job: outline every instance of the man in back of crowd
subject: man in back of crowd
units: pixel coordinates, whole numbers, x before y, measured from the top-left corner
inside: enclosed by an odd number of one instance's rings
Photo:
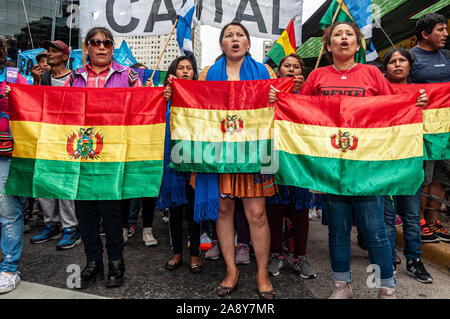
[[[35,85],[39,85],[40,77],[41,77],[43,73],[50,71],[51,67],[50,66],[47,62],[47,57],[48,51],[44,50],[40,52],[39,53],[36,57],[37,64],[32,68],[31,72],[33,79]]]
[[[74,200],[53,199],[39,198],[39,203],[44,216],[44,221],[46,226],[42,232],[31,238],[31,243],[35,244],[47,242],[52,239],[60,238],[61,234],[61,230],[60,223],[62,226],[62,237],[55,247],[58,249],[67,249],[72,248],[81,243],[80,234],[78,228],[78,222],[76,218]],[[41,46],[48,50],[47,58],[47,62],[50,66],[51,70],[42,74],[39,81],[39,85],[56,86],[62,86],[71,73],[71,71],[65,67],[69,57],[69,50],[67,45],[63,41],[57,40],[55,41],[44,41]]]
[[[430,13],[422,16],[417,22],[416,27],[417,45],[411,49],[415,56],[415,61],[410,73],[413,83],[429,83],[450,82],[450,51],[444,49],[448,37],[447,24],[447,19],[442,15],[434,13]],[[441,211],[441,203],[422,194],[420,217],[420,221],[422,233],[422,242],[437,242],[441,241],[450,242],[450,236],[441,224],[439,220],[439,215]],[[423,187],[423,192],[435,195],[441,198],[445,198],[445,187],[450,187],[450,160],[442,160],[440,161],[425,161],[425,175]]]

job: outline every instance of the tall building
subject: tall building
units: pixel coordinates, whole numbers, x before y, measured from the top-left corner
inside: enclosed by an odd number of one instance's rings
[[[124,39],[125,40],[137,62],[144,64],[148,69],[153,69],[156,65],[162,50],[167,40],[168,35],[157,35],[155,36],[142,36],[120,37],[115,37],[115,46],[119,47]],[[176,31],[174,31],[169,41],[158,67],[159,70],[167,70],[173,60],[181,55],[178,44],[176,40]],[[198,27],[194,29],[193,39],[194,51],[194,55],[197,61],[197,65],[201,66],[201,51],[200,28]]]
[[[147,68],[152,69],[155,67],[161,52],[168,37],[168,35],[157,35],[155,36],[141,36],[119,37],[115,37],[115,46],[119,48],[123,40],[125,40],[136,60],[140,63],[144,64]],[[158,67],[161,70],[167,70],[172,60],[180,55],[175,33],[171,37]]]
[[[65,0],[57,1],[57,6],[55,9],[55,0],[22,0],[0,0],[0,36],[6,39],[8,44],[8,56],[14,61],[16,61],[18,52],[28,50],[39,47],[42,41],[51,39],[52,29],[52,19],[55,15],[55,39],[60,39],[76,50],[79,46],[79,16],[72,15],[73,10],[79,5],[79,1]],[[27,24],[27,19],[29,24],[29,30]]]
[[[274,40],[267,40],[263,41],[263,59],[265,59],[267,55],[272,48],[275,42]]]

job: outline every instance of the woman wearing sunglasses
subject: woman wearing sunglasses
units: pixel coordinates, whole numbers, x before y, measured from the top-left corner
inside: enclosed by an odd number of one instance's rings
[[[123,285],[125,268],[123,257],[122,213],[121,205],[127,204],[123,201],[117,200],[101,200],[85,201],[77,200],[76,205],[79,216],[80,231],[88,264],[81,273],[81,283],[80,288],[86,288],[98,278],[103,279],[103,246],[99,231],[100,218],[106,233],[106,247],[109,259],[109,269],[106,287],[117,287]],[[136,72],[113,61],[114,39],[110,30],[98,26],[88,31],[84,42],[88,55],[88,63],[86,67],[75,70],[66,81],[64,86],[101,88],[106,87],[143,87]]]

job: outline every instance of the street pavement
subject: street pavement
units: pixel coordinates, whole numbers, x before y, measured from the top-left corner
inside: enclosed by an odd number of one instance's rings
[[[130,238],[125,247],[124,255],[126,267],[125,284],[118,288],[105,288],[104,283],[100,281],[88,289],[80,290],[69,289],[66,283],[73,270],[74,265],[79,265],[82,270],[86,262],[82,244],[70,250],[56,251],[56,240],[41,244],[31,244],[29,239],[44,227],[33,226],[30,233],[24,235],[24,246],[19,270],[22,281],[14,292],[0,295],[0,299],[42,298],[59,299],[113,298],[130,299],[220,299],[216,294],[216,288],[225,275],[225,265],[222,258],[216,261],[203,260],[204,268],[202,274],[193,274],[189,272],[189,261],[188,250],[184,250],[184,265],[172,272],[165,270],[164,266],[171,255],[169,243],[168,225],[161,222],[161,213],[156,212],[154,222],[154,233],[159,242],[157,247],[145,247],[142,241],[142,219],[136,226],[136,235]],[[322,225],[319,219],[313,218],[310,223],[308,247],[308,261],[317,271],[317,279],[301,279],[287,265],[282,269],[279,276],[270,278],[278,299],[327,299],[332,290],[331,271],[328,250],[327,227]],[[402,253],[398,251],[403,263],[398,266],[396,297],[402,299],[450,299],[450,274],[426,262],[426,267],[435,280],[432,284],[424,284],[407,275],[405,269],[405,260]],[[366,270],[370,262],[367,252],[356,245],[356,228],[352,235],[352,269],[354,298],[363,299],[377,298],[378,289],[368,288],[366,283],[369,275]],[[250,264],[238,266],[241,274],[238,287],[228,299],[257,299],[256,286],[256,263],[253,255]],[[106,249],[104,255],[105,267],[107,268]],[[286,253],[286,259],[291,262],[291,258]]]

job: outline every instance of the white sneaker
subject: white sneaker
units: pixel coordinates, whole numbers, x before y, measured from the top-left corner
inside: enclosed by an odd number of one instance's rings
[[[330,299],[351,299],[352,297],[352,290],[351,285],[349,282],[348,284],[342,281],[335,281],[334,284],[334,288],[332,294],[329,298]]]
[[[154,237],[152,231],[152,227],[145,227],[147,228],[143,228],[143,240],[145,244],[145,246],[156,246],[158,243],[156,239]]]
[[[123,240],[124,240],[123,244],[125,245],[127,243],[128,239],[128,230],[127,228],[123,228]]]
[[[18,274],[17,273],[12,275],[9,273],[5,272],[1,272],[0,275],[0,293],[6,293],[11,291],[14,290],[21,280]]]

